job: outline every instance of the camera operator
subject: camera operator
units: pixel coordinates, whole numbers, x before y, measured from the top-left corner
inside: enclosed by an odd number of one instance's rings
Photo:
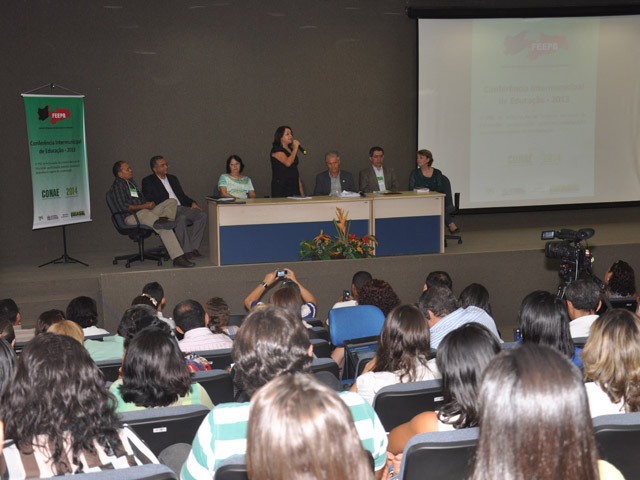
[[[600,291],[597,286],[592,280],[581,279],[567,285],[565,292],[565,297],[570,320],[570,332],[572,338],[584,337],[588,337],[592,323],[599,317],[595,313],[601,306]]]

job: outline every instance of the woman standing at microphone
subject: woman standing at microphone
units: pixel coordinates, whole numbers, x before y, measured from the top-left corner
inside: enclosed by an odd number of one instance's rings
[[[280,197],[297,196],[295,195],[305,196],[304,191],[297,167],[299,161],[297,156],[298,150],[301,150],[299,141],[293,139],[292,131],[290,127],[286,126],[279,126],[275,132],[271,156],[272,175],[271,196],[275,198]]]

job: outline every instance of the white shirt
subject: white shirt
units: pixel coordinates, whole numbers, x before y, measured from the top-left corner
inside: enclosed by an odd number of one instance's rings
[[[356,378],[357,388],[357,393],[361,395],[368,403],[372,404],[376,393],[381,389],[386,386],[402,383],[399,374],[395,372],[368,372]],[[416,381],[420,381],[441,378],[441,375],[438,370],[435,359],[427,361],[427,367],[420,365],[417,369]]]
[[[377,180],[379,184],[379,189],[381,192],[386,190],[385,182],[384,177],[383,168],[378,169],[374,166],[373,168],[377,178]]]
[[[570,322],[570,333],[572,338],[585,337],[589,336],[591,326],[598,317],[598,315],[588,315],[576,318]]]
[[[179,207],[181,204],[178,198],[170,185],[170,183],[168,179],[169,178],[165,176],[164,180],[158,176],[158,178],[163,184],[165,188],[168,193],[169,197],[174,199],[178,202],[177,203]]]
[[[605,392],[594,382],[586,382],[585,387],[589,403],[589,407],[592,418],[597,416],[622,413],[625,413],[623,400],[617,403],[613,403]]]

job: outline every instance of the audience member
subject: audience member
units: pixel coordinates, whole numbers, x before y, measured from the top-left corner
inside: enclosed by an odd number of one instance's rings
[[[397,191],[399,186],[394,169],[383,165],[384,159],[384,150],[378,146],[373,146],[369,152],[369,160],[371,165],[365,168],[359,172],[359,191],[367,193],[381,191]]]
[[[363,372],[352,386],[351,391],[358,393],[371,404],[377,392],[382,388],[389,385],[440,378],[435,359],[430,359],[430,349],[429,328],[424,314],[416,307],[409,305],[402,305],[393,309],[386,318],[381,331],[375,357],[368,363]]]
[[[626,262],[619,260],[612,265],[605,275],[604,280],[608,287],[608,295],[612,298],[622,298],[636,295],[637,290],[636,289],[635,274],[633,268]]]
[[[593,280],[580,279],[569,284],[565,290],[565,297],[567,305],[568,314],[570,318],[570,333],[572,338],[585,337],[589,336],[590,328],[592,324],[599,316],[594,313],[599,310],[601,304],[600,295],[600,290]]]
[[[192,378],[181,351],[176,341],[171,335],[167,326],[163,324],[164,328],[154,326],[144,329],[131,340],[122,363],[121,378],[111,385],[110,390],[117,399],[116,412],[118,413],[156,407],[199,404],[213,408],[213,403],[204,388],[196,382],[192,383]]]
[[[298,288],[300,295],[304,303],[301,308],[301,317],[304,319],[314,318],[317,311],[317,301],[314,295],[299,282],[296,277],[294,272],[289,268],[286,268],[267,273],[262,283],[257,286],[244,300],[245,307],[249,310],[261,303],[260,299],[264,292],[278,280],[283,280],[282,286],[291,286],[291,282]],[[282,272],[281,276],[278,272]]]
[[[363,284],[363,285],[358,291],[358,299],[359,305],[373,305],[378,307],[386,317],[392,309],[400,305],[400,300],[399,298],[393,289],[386,281],[379,279],[372,279]]]
[[[55,323],[49,327],[48,332],[63,335],[68,336],[79,342],[82,346],[84,343],[84,334],[82,328],[76,323],[69,320],[63,320]]]
[[[452,285],[452,280],[450,276],[447,272],[443,271],[431,271],[427,276],[423,288],[423,292],[435,285],[441,285],[445,286],[451,290],[453,290]]]
[[[238,327],[229,325],[230,313],[230,308],[226,301],[220,297],[212,297],[206,301],[203,307],[209,316],[209,329],[214,333],[222,333],[227,335],[233,340],[238,331]]]
[[[155,300],[150,297],[142,294],[137,296],[132,300],[131,304],[132,306],[137,305],[146,305],[151,307],[155,310],[157,304]]]
[[[353,306],[357,306],[358,304],[359,292],[365,283],[373,278],[369,272],[365,271],[358,271],[353,276],[350,290],[344,291],[349,294],[347,296],[344,292],[339,298],[338,302],[333,305],[332,309]]]
[[[46,332],[49,328],[49,327],[55,323],[65,320],[65,313],[58,309],[52,309],[41,313],[37,321],[35,329],[35,335]]]
[[[593,323],[590,334],[581,355],[584,366],[584,377],[589,382],[585,385],[592,417],[609,414],[640,411],[640,318],[626,309],[614,309],[606,312]]]
[[[568,359],[555,349],[540,345],[523,344],[518,347],[505,350],[489,364],[482,377],[479,398],[480,407],[479,438],[470,479],[475,480],[532,479],[558,479],[575,480],[592,479],[611,480],[623,478],[619,471],[606,462],[599,459],[585,391],[579,370],[572,366]]]
[[[90,340],[85,340],[84,345],[87,350],[94,361],[119,360],[123,358],[124,351],[133,337],[141,330],[153,324],[157,319],[155,309],[147,305],[137,305],[129,307],[122,316],[117,331],[117,335],[103,337],[102,341]]]
[[[171,329],[175,331],[175,323],[171,317],[164,317],[163,312],[166,302],[166,300],[163,287],[157,282],[151,282],[144,285],[142,290],[142,294],[156,301],[155,307],[157,311],[157,317],[161,320],[168,324]]]
[[[173,317],[176,323],[176,330],[185,336],[179,343],[180,349],[184,352],[193,352],[231,348],[233,344],[232,340],[226,334],[215,334],[207,327],[209,323],[209,317],[199,302],[189,299],[181,302],[174,308]]]
[[[494,320],[481,308],[474,306],[469,306],[465,308],[460,307],[458,301],[449,288],[443,285],[435,284],[423,292],[419,300],[419,307],[426,316],[430,328],[431,348],[436,350],[443,338],[450,332],[465,324],[474,322],[483,325],[493,333],[497,339],[500,339]]]
[[[268,306],[255,309],[247,316],[234,342],[233,351],[235,382],[240,391],[251,397],[261,387],[271,380],[284,374],[309,373],[313,349],[306,330],[297,317],[279,307]],[[245,454],[249,403],[229,403],[216,406],[203,422],[194,440],[192,449],[181,473],[181,479],[211,478],[221,462],[230,457]],[[363,445],[374,457],[375,469],[382,471],[386,460],[386,434],[372,407],[358,395],[350,392],[343,392],[338,395],[349,407]],[[335,458],[326,458],[327,462],[341,461]]]
[[[327,170],[316,175],[315,186],[313,193],[314,196],[324,196],[328,195],[337,196],[343,191],[354,192],[358,190],[352,174],[340,168],[340,157],[338,151],[329,151],[325,156]]]
[[[492,316],[492,312],[488,290],[483,285],[476,283],[472,283],[464,288],[459,297],[460,306],[463,308],[470,306],[475,306],[480,308],[486,312],[490,316]]]
[[[451,332],[443,339],[436,358],[438,368],[442,376],[444,402],[439,411],[419,413],[412,420],[393,429],[389,436],[389,452],[400,455],[413,435],[421,433],[473,427],[478,425],[479,415],[479,407],[477,396],[480,380],[483,371],[493,358],[501,351],[501,347],[494,334],[482,325],[470,322]],[[396,456],[396,461],[402,457]]]
[[[310,480],[343,479],[373,480],[373,474],[368,457],[359,438],[350,410],[340,396],[311,376],[302,374],[280,375],[258,390],[251,400],[247,430],[247,445],[246,460],[248,477],[252,480],[275,480],[306,479]]]
[[[14,328],[14,332],[17,342],[25,342],[31,339],[35,333],[33,328],[23,328],[21,324],[21,316],[19,308],[13,299],[8,298],[0,300],[0,319],[5,319],[11,322]]]
[[[0,337],[9,343],[13,347],[15,344],[15,339],[16,339],[15,335],[14,328],[10,321],[4,319],[0,319]]]
[[[569,328],[569,317],[566,304],[556,296],[546,291],[535,291],[525,297],[522,302],[519,317],[522,342],[545,345],[555,348],[567,356],[577,366],[583,366],[579,354],[582,350],[574,345]]]
[[[83,330],[85,337],[99,335],[108,334],[111,333],[102,328],[96,327],[98,315],[96,302],[92,298],[85,296],[80,296],[71,300],[67,307],[65,318],[78,324]]]
[[[17,363],[13,378],[0,399],[0,418],[4,421],[6,441],[0,464],[2,478],[42,478],[71,473],[123,468],[145,463],[157,463],[157,459],[141,440],[127,427],[122,428],[116,413],[113,398],[106,389],[101,373],[84,348],[70,337],[43,332],[26,345]]]
[[[9,343],[5,339],[0,339],[0,396],[2,394],[9,383],[11,379],[17,359],[15,352]]]

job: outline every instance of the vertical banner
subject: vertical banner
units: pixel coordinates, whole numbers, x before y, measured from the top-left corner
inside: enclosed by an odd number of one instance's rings
[[[43,228],[91,221],[87,158],[85,138],[84,107],[84,96],[42,95],[23,94],[26,114],[31,165],[34,210],[33,221],[33,229]]]

